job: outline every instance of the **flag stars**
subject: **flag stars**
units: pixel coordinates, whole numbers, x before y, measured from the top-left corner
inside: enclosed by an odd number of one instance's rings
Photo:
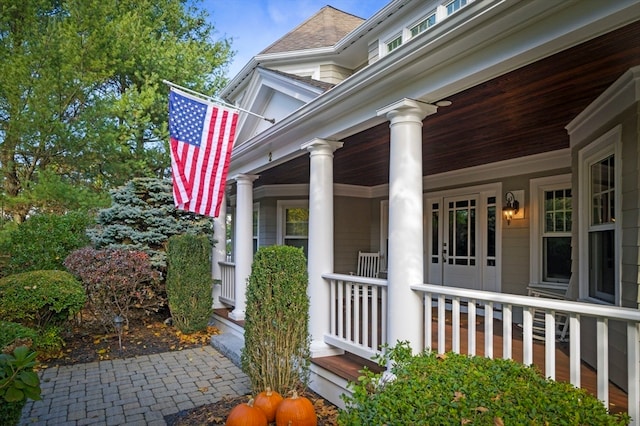
[[[170,117],[169,124],[171,136],[177,140],[198,146],[200,145],[207,109],[207,105],[192,99],[174,94],[176,93],[170,92]]]

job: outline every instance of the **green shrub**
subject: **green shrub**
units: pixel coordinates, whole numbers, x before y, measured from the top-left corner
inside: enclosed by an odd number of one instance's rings
[[[65,270],[63,263],[68,254],[74,250],[89,244],[90,240],[86,233],[87,227],[95,222],[88,213],[72,212],[64,215],[47,214],[35,215],[4,236],[0,243],[0,253],[4,258],[3,267],[0,271],[1,276],[37,270]]]
[[[29,341],[33,344],[37,341],[37,332],[30,328],[14,322],[4,321],[0,321],[0,351],[3,351],[5,347],[13,344],[17,341],[28,346],[27,342]]]
[[[19,323],[37,330],[43,330],[53,326],[63,325],[70,318],[79,312],[84,306],[86,297],[82,285],[68,272],[55,270],[43,271],[34,271],[11,275],[0,279],[0,316],[5,320]]]
[[[295,389],[302,390],[308,382],[309,348],[308,324],[309,316],[309,302],[307,294],[307,286],[308,282],[305,258],[302,249],[286,246],[272,246],[259,249],[254,258],[247,288],[245,326],[244,332],[245,344],[242,354],[242,368],[249,377],[253,391],[257,393],[269,387],[283,394]]]
[[[145,315],[159,310],[166,304],[164,288],[159,281],[159,273],[152,268],[148,255],[142,251],[119,250],[96,250],[88,247],[72,252],[63,263],[70,271],[82,281],[88,298],[88,306],[107,330],[114,328],[113,320],[116,315],[122,316],[127,326],[131,318]]]
[[[11,353],[4,353],[0,354],[0,417],[6,425],[17,425],[20,418],[22,409],[25,404],[27,399],[37,400],[41,399],[40,395],[41,391],[39,378],[33,370],[35,364],[36,352],[31,350],[25,346],[19,346]]]
[[[384,380],[385,376],[365,371],[358,384],[352,384],[353,396],[342,395],[347,407],[339,413],[338,421],[339,425],[396,425],[417,424],[452,425],[470,424],[475,425],[610,425],[629,424],[628,415],[610,415],[602,403],[583,389],[575,388],[571,384],[545,379],[536,369],[519,364],[511,360],[493,359],[449,353],[441,355],[426,352],[416,356],[411,356],[411,350],[405,342],[387,351],[393,366],[391,371],[395,377]]]
[[[212,312],[211,244],[207,236],[197,236],[188,234],[169,237],[167,249],[167,269],[166,288],[169,306],[174,325],[184,333],[192,333],[203,330],[208,326]]]

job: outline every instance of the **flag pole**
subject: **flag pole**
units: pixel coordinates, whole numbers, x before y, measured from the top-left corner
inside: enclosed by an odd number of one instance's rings
[[[224,105],[224,106],[238,110],[255,116],[271,123],[275,124],[275,118],[267,118],[248,110],[243,109],[215,98],[205,95],[201,93],[185,87],[176,84],[167,80],[163,80],[161,81],[169,86],[176,88],[200,97],[207,100]]]

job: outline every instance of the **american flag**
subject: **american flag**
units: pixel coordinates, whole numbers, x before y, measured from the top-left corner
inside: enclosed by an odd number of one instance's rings
[[[180,209],[204,215],[215,217],[219,216],[220,206],[224,193],[226,178],[234,140],[238,116],[237,111],[226,109],[172,88],[169,95],[169,125],[173,182],[173,193],[175,206]]]

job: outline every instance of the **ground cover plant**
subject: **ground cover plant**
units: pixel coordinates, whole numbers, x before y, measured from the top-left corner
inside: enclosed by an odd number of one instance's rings
[[[0,417],[3,425],[12,426],[18,424],[22,409],[26,403],[27,399],[37,400],[41,399],[40,394],[41,393],[39,376],[33,371],[36,364],[36,352],[25,346],[17,346],[12,352],[0,353]]]
[[[495,359],[451,353],[441,354],[426,352],[413,356],[407,343],[401,343],[387,351],[393,376],[368,372],[353,387],[353,395],[343,397],[347,407],[339,413],[338,423],[342,425],[404,425],[409,424],[468,425],[622,425],[629,423],[627,414],[610,415],[602,403],[583,389],[575,388],[570,384],[546,379],[534,368],[521,365],[511,360]]]

